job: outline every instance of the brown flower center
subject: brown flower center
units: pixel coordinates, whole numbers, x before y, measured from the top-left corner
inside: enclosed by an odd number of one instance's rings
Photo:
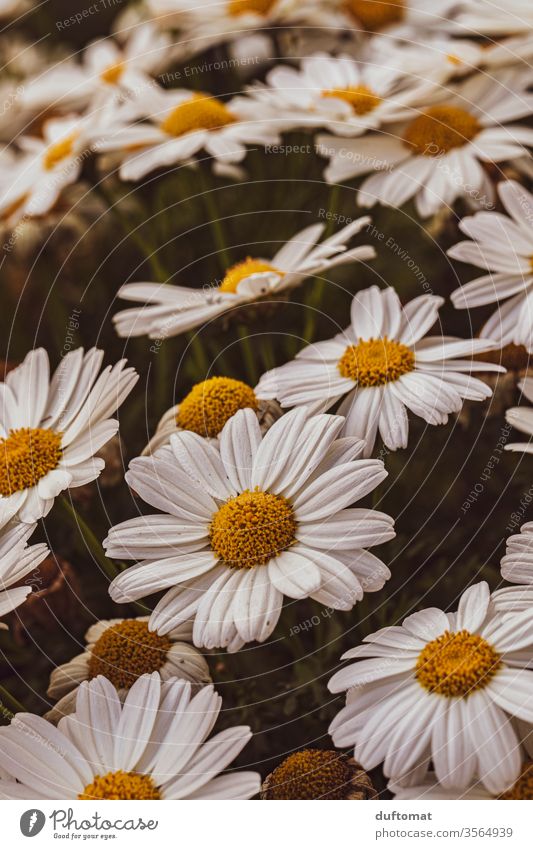
[[[161,129],[167,134],[178,137],[190,132],[201,130],[213,131],[235,122],[236,118],[222,102],[208,94],[202,93],[194,93],[191,98],[184,101],[174,108],[161,123]]]
[[[148,630],[148,622],[131,619],[111,626],[105,630],[93,647],[89,664],[89,679],[102,675],[111,681],[117,689],[128,688],[143,674],[159,671],[165,662],[171,645],[170,639]]]
[[[443,105],[430,108],[409,123],[404,134],[404,142],[416,155],[437,156],[447,153],[453,149],[461,147],[472,141],[481,129],[481,125],[476,117],[466,110],[459,107],[448,105]]]
[[[230,267],[226,272],[225,276],[220,285],[219,290],[223,292],[232,293],[236,293],[239,283],[244,279],[254,274],[266,272],[272,272],[278,274],[283,273],[268,263],[261,260],[248,257],[247,259]]]
[[[378,386],[397,380],[403,375],[413,370],[415,365],[415,356],[411,349],[401,343],[385,338],[362,340],[355,345],[348,346],[338,363],[338,370],[343,377],[356,381],[362,387]]]
[[[53,168],[63,160],[72,154],[75,142],[77,137],[77,133],[71,133],[60,140],[50,145],[46,150],[43,157],[43,162],[45,170],[53,170]]]
[[[346,7],[349,13],[351,13],[362,27],[369,31],[374,31],[379,30],[391,24],[399,23],[404,19],[405,11],[405,0],[346,0]]]
[[[314,749],[308,749],[291,754],[271,774],[265,798],[272,800],[332,800],[345,799],[350,789],[350,780],[353,773],[343,755],[338,752]]]
[[[224,377],[213,377],[194,386],[192,390],[180,404],[176,419],[177,425],[182,429],[192,431],[202,436],[215,438],[222,430],[227,421],[239,410],[249,408],[257,411],[258,403],[253,389],[241,381]]]
[[[276,0],[230,0],[228,7],[229,14],[233,16],[237,16],[249,13],[253,13],[265,16],[269,13]]]
[[[125,63],[121,61],[110,65],[106,68],[102,72],[100,76],[103,81],[111,85],[114,85],[118,83],[124,72],[125,68]]]
[[[415,676],[421,686],[430,692],[450,698],[468,696],[471,692],[485,687],[500,667],[500,656],[490,644],[480,636],[463,630],[458,632],[446,632],[426,645],[418,657]]]
[[[533,761],[527,761],[524,765],[520,776],[512,787],[500,796],[499,799],[520,800],[533,800]]]
[[[61,442],[63,434],[51,430],[39,428],[22,428],[9,431],[8,437],[0,439],[0,495],[7,497],[18,491],[28,489],[36,485],[46,474],[57,468],[62,456]]]
[[[340,88],[325,90],[321,93],[323,97],[336,98],[340,99],[349,104],[356,115],[361,116],[373,111],[383,99],[366,86],[362,85],[349,87],[344,89]]]
[[[151,776],[117,770],[117,771],[95,776],[92,782],[85,787],[83,793],[78,795],[78,799],[83,800],[105,799],[110,800],[160,800],[161,796]]]

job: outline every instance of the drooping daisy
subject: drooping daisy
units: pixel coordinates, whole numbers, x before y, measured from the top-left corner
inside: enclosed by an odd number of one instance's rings
[[[503,68],[499,73],[497,82],[491,75],[476,74],[450,91],[445,100],[439,93],[439,100],[433,103],[420,103],[410,120],[403,122],[385,134],[370,133],[361,139],[340,138],[336,136],[319,135],[317,141],[320,152],[331,160],[324,174],[329,183],[340,182],[374,171],[361,185],[358,201],[361,205],[371,207],[377,202],[394,207],[400,207],[414,197],[418,214],[423,217],[434,214],[444,206],[451,206],[460,196],[476,207],[493,205],[494,193],[492,182],[484,166],[524,156],[527,146],[533,146],[533,128],[510,123],[533,114],[533,95],[529,94],[530,75],[521,70]]]
[[[408,410],[421,417],[429,424],[446,424],[449,414],[460,410],[464,399],[481,401],[491,396],[493,390],[469,373],[475,371],[503,371],[499,365],[464,359],[497,346],[487,341],[425,335],[436,322],[443,299],[432,295],[419,296],[403,307],[392,286],[382,292],[374,285],[354,296],[351,308],[351,325],[332,339],[312,344],[302,349],[294,360],[263,375],[255,391],[258,398],[275,398],[285,407],[308,405],[317,410],[328,410],[343,398],[337,412],[346,418],[343,434],[360,438],[366,441],[365,456],[371,455],[378,431],[386,446],[392,450],[406,447],[408,440]]]
[[[147,335],[151,338],[165,338],[186,332],[242,305],[268,298],[274,298],[301,284],[306,278],[323,273],[334,267],[358,261],[364,262],[375,257],[374,248],[366,245],[349,249],[348,241],[370,223],[370,218],[362,217],[350,223],[332,236],[319,242],[326,226],[322,223],[314,224],[299,232],[276,252],[272,259],[249,257],[228,268],[222,281],[214,287],[200,290],[187,287],[155,283],[136,283],[124,285],[117,294],[122,298],[138,302],[145,305],[118,312],[113,318],[118,334],[123,337]]]
[[[209,439],[217,438],[228,420],[240,409],[250,409],[256,412],[262,432],[266,431],[283,412],[276,402],[258,400],[252,387],[241,381],[225,377],[213,377],[195,385],[185,398],[178,404],[166,411],[158,424],[156,432],[143,451],[142,455],[149,455],[163,445],[169,443],[171,434],[184,430],[191,431]]]
[[[515,180],[498,183],[498,194],[509,216],[496,212],[480,212],[462,219],[458,227],[472,240],[458,243],[447,252],[454,259],[485,269],[488,273],[456,289],[451,296],[454,306],[459,309],[469,309],[496,302],[503,302],[481,330],[479,335],[499,342],[501,346],[511,343],[524,346],[533,352],[533,195]]]
[[[353,759],[333,750],[315,749],[304,749],[288,756],[263,782],[261,793],[261,800],[360,800],[376,798],[377,794],[370,778]]]
[[[217,719],[222,700],[210,685],[192,697],[191,683],[175,680],[162,682],[158,674],[142,675],[130,689],[123,704],[114,686],[103,675],[81,684],[77,696],[75,713],[61,719],[57,727],[40,717],[27,713],[18,713],[8,727],[0,728],[0,796],[9,799],[85,799],[151,800],[180,799],[248,799],[259,791],[260,775],[253,772],[223,773],[252,737],[248,726],[231,727],[207,739]]]
[[[491,792],[479,781],[474,781],[465,788],[448,788],[438,783],[435,774],[430,772],[422,783],[406,787],[393,782],[389,784],[388,789],[395,794],[395,800],[452,800],[456,799],[465,800],[533,800],[533,761],[525,760],[522,765],[519,777],[514,784],[501,793],[496,794]]]
[[[0,531],[0,618],[13,610],[23,603],[32,590],[31,583],[20,583],[49,555],[49,550],[44,543],[28,546],[28,540],[36,526],[19,523],[14,524]],[[7,628],[5,624],[0,621],[0,628]]]
[[[533,9],[529,0],[477,0],[462,0],[456,19],[458,27],[462,33],[470,32],[476,35],[481,34],[500,37],[507,35],[530,34],[533,29]]]
[[[533,671],[526,669],[533,652],[532,610],[503,615],[494,611],[487,582],[481,582],[463,592],[457,613],[446,613],[434,607],[408,616],[400,626],[387,627],[365,638],[364,644],[347,652],[343,658],[363,658],[336,673],[328,684],[332,692],[348,691],[346,707],[341,710],[329,728],[336,746],[355,745],[354,756],[367,771],[382,762],[385,775],[399,781],[432,761],[438,781],[445,787],[465,788],[477,777],[491,793],[503,793],[519,779],[523,752],[511,718],[533,723]]]
[[[514,427],[530,437],[533,436],[533,409],[529,407],[514,407],[507,410],[506,415],[507,422]],[[528,400],[533,403],[533,378],[526,377],[518,384],[519,388]],[[505,446],[506,450],[523,452],[528,453],[533,453],[533,445],[530,439],[528,442],[518,443],[510,443]]]
[[[251,640],[263,641],[271,634],[279,618],[284,595],[294,599],[310,597],[335,609],[350,610],[366,591],[378,591],[391,574],[381,561],[364,549],[394,537],[392,518],[370,509],[346,508],[373,490],[387,476],[382,461],[353,459],[361,454],[362,443],[354,439],[337,439],[344,420],[331,415],[310,416],[303,408],[282,416],[262,438],[257,416],[249,409],[239,411],[226,423],[218,443],[211,443],[191,431],[172,435],[170,445],[162,447],[151,457],[134,459],[126,476],[127,482],[145,502],[163,511],[162,515],[138,516],[111,529],[104,543],[109,556],[141,561],[120,574],[110,585],[110,596],[117,602],[130,601],[161,590],[168,590],[151,615],[149,626],[163,635],[187,619],[194,618],[193,641],[197,646],[222,647],[234,652]]]
[[[175,678],[186,680],[197,686],[211,682],[208,665],[201,653],[189,644],[192,634],[192,623],[184,623],[164,636],[148,629],[148,617],[138,617],[134,619],[101,620],[89,628],[85,636],[87,645],[84,651],[67,662],[55,668],[51,674],[47,695],[58,703],[47,714],[47,719],[55,721],[75,710],[77,693],[81,683],[102,675],[113,683],[122,701],[133,684],[141,675],[158,672],[163,681]],[[193,691],[199,688],[193,685]]]
[[[139,375],[122,360],[113,366],[108,366],[99,374],[104,352],[93,348],[86,353],[81,348],[67,353],[51,379],[48,354],[41,348],[30,352],[19,367],[9,372],[4,383],[0,384],[0,528],[16,515],[20,521],[31,523],[48,514],[56,497],[65,489],[78,487],[97,479],[105,463],[94,455],[118,431],[119,422],[111,417],[127,396],[137,381]]]

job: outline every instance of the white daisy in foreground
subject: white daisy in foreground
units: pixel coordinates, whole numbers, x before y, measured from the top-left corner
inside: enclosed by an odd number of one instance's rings
[[[4,383],[0,384],[0,528],[16,515],[20,521],[31,523],[48,514],[56,497],[65,489],[82,486],[96,479],[106,464],[94,455],[118,432],[119,422],[111,417],[127,396],[137,381],[139,375],[122,360],[113,366],[107,366],[99,376],[104,352],[93,348],[86,353],[81,348],[66,354],[51,379],[48,355],[41,347],[29,353],[20,366],[9,372]]]
[[[117,109],[113,125],[99,136],[97,143],[99,152],[118,152],[123,159],[119,172],[122,180],[139,180],[153,170],[191,161],[196,154],[205,151],[220,165],[233,165],[245,159],[248,145],[278,144],[280,136],[274,131],[275,122],[280,123],[278,116],[258,111],[258,104],[252,99],[239,96],[225,102],[208,93],[181,89],[164,90],[155,85],[140,90],[132,101]]]
[[[111,529],[104,543],[108,556],[140,560],[137,565],[121,573],[110,585],[110,595],[118,604],[163,590],[167,591],[150,616],[150,627],[163,635],[189,618],[194,618],[193,641],[197,646],[222,647],[234,652],[251,640],[264,641],[274,630],[281,611],[283,595],[296,599],[310,597],[335,609],[350,610],[366,591],[379,591],[391,574],[381,561],[364,549],[384,542],[395,536],[391,517],[370,509],[346,508],[375,489],[387,474],[381,461],[353,459],[361,453],[362,443],[354,439],[337,439],[344,419],[328,415],[310,417],[304,408],[283,415],[262,438],[257,417],[250,409],[240,411],[224,426],[218,445],[188,431],[173,435],[170,446],[132,462],[125,480],[145,502],[163,511],[162,515],[138,516]]]
[[[400,800],[491,800],[495,799],[504,800],[533,800],[533,761],[527,759],[522,765],[519,777],[511,786],[501,793],[491,793],[480,781],[474,781],[464,788],[448,788],[439,784],[434,773],[430,772],[424,781],[415,785],[404,787],[392,781],[387,788],[395,794],[395,799]]]
[[[459,228],[472,241],[463,241],[450,248],[447,254],[454,259],[485,269],[488,273],[456,289],[451,296],[454,307],[461,309],[470,309],[492,303],[503,302],[481,330],[481,336],[498,341],[501,347],[510,343],[526,347],[529,352],[533,351],[533,195],[515,180],[498,183],[498,194],[509,216],[496,212],[479,212],[460,221]]]
[[[49,555],[49,550],[44,543],[28,546],[27,541],[35,529],[35,525],[28,525],[20,523],[16,523],[10,527],[0,530],[0,617],[12,611],[24,602],[32,590],[31,584],[21,582]],[[0,628],[8,627],[0,622]]]
[[[505,446],[506,450],[528,453],[533,453],[533,444],[530,437],[533,436],[533,408],[529,407],[514,407],[507,410],[506,415],[507,422],[515,428],[528,435],[530,438],[528,442],[518,443],[510,443]],[[518,384],[519,388],[528,400],[533,403],[533,378],[527,376]]]
[[[222,280],[218,285],[200,290],[187,287],[156,283],[136,283],[124,285],[117,294],[121,298],[141,303],[145,306],[124,310],[116,314],[113,319],[118,334],[123,337],[147,335],[151,338],[165,338],[183,333],[212,320],[243,305],[267,298],[274,298],[300,285],[306,278],[323,273],[337,266],[359,261],[364,262],[375,257],[375,250],[369,245],[348,248],[348,241],[370,224],[370,217],[362,217],[352,222],[324,241],[319,241],[325,229],[325,223],[314,224],[299,232],[276,252],[272,259],[249,257],[228,268]]]
[[[506,371],[499,365],[463,359],[498,347],[489,341],[425,335],[436,322],[443,298],[423,294],[402,307],[396,292],[390,287],[382,292],[374,286],[354,296],[351,308],[351,325],[332,339],[312,344],[302,349],[293,361],[264,374],[254,392],[259,399],[276,398],[284,408],[307,405],[316,410],[328,410],[343,398],[337,413],[346,417],[343,434],[360,438],[366,441],[365,456],[371,455],[378,431],[386,446],[392,450],[406,447],[408,442],[408,409],[431,425],[446,424],[449,414],[460,410],[464,399],[481,401],[491,396],[492,391],[485,383],[471,376],[471,371]]]
[[[531,660],[533,650],[532,609],[506,616],[494,612],[487,583],[482,581],[463,592],[457,613],[446,613],[434,607],[408,616],[400,626],[387,627],[365,638],[365,644],[346,652],[343,658],[364,658],[336,673],[328,684],[332,692],[348,691],[347,702],[329,728],[337,747],[355,745],[354,757],[368,771],[382,762],[385,775],[399,781],[432,761],[438,781],[445,787],[465,788],[477,777],[491,793],[503,793],[519,779],[522,762],[521,744],[510,717],[533,723],[533,671],[525,668]]]
[[[75,713],[61,719],[57,727],[38,716],[27,713],[18,713],[8,727],[0,728],[0,796],[9,799],[159,800],[172,799],[248,799],[259,791],[260,775],[253,772],[223,773],[252,737],[248,726],[231,727],[207,739],[217,719],[222,699],[209,685],[192,698],[190,682],[172,680],[162,683],[158,673],[141,676],[130,689],[123,704],[114,686],[103,676],[81,684],[77,697]]]
[[[482,34],[496,36],[530,34],[533,29],[533,7],[529,0],[477,0],[462,0],[456,19],[459,30],[465,34],[469,31],[476,36]]]
[[[444,206],[451,206],[457,198],[463,197],[474,206],[491,207],[494,200],[493,186],[485,165],[514,159],[526,155],[526,146],[533,146],[533,128],[509,123],[533,115],[533,95],[529,94],[530,74],[513,68],[499,70],[497,82],[491,75],[476,74],[450,92],[449,96],[434,103],[420,103],[410,120],[397,126],[394,133],[369,133],[362,139],[339,138],[335,136],[320,135],[317,140],[319,151],[331,160],[324,174],[329,183],[341,182],[374,171],[361,185],[358,201],[363,206],[373,206],[376,202],[398,208],[414,197],[419,216],[426,217],[435,213]]]
[[[184,623],[164,636],[148,629],[148,617],[138,617],[134,619],[101,620],[89,628],[85,636],[87,645],[84,651],[67,662],[55,668],[51,674],[47,695],[58,703],[46,714],[49,721],[56,721],[63,715],[72,713],[75,709],[77,693],[81,683],[102,675],[113,683],[122,701],[133,684],[141,675],[157,672],[163,681],[175,678],[186,680],[197,686],[211,682],[208,665],[201,653],[189,644],[192,634],[192,623]]]

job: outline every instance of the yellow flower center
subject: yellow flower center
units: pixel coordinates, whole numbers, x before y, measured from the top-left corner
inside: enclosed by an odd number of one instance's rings
[[[221,432],[225,424],[238,410],[249,408],[257,411],[258,403],[253,389],[242,381],[224,377],[214,377],[195,385],[191,391],[180,404],[176,419],[177,425],[182,429],[192,431],[202,436],[214,438]]]
[[[411,349],[400,343],[384,337],[380,339],[361,340],[355,345],[348,346],[338,363],[338,370],[343,377],[356,381],[362,387],[378,386],[397,380],[403,375],[413,370],[415,365],[415,356]]]
[[[210,530],[210,540],[212,548],[220,559],[230,566],[238,568],[252,568],[258,565],[263,565],[289,547],[295,540],[296,523],[291,506],[284,497],[267,492],[246,490],[222,505],[212,519]]]
[[[459,66],[462,65],[462,60],[457,56],[453,54],[448,54],[446,58],[449,63],[455,66]]]
[[[92,782],[85,787],[83,793],[78,795],[78,799],[83,800],[107,799],[112,800],[160,800],[161,796],[151,776],[118,770],[117,771],[95,776]]]
[[[350,768],[344,756],[338,752],[314,749],[308,749],[291,754],[271,774],[265,797],[270,800],[313,800],[317,799],[338,800],[347,798],[353,772]]]
[[[415,154],[431,156],[438,156],[465,145],[473,139],[482,128],[476,117],[466,110],[458,107],[446,105],[432,107],[410,122],[404,134],[404,142]]]
[[[161,124],[161,129],[167,134],[178,137],[190,132],[202,130],[213,131],[235,122],[236,118],[222,102],[208,94],[200,93],[194,93],[190,99],[184,101],[174,108],[166,117]]]
[[[343,89],[338,88],[336,89],[326,90],[322,92],[322,97],[337,98],[343,100],[351,106],[353,111],[356,115],[364,115],[372,111],[378,106],[382,99],[370,89],[366,86],[362,85],[360,86],[353,86]]]
[[[62,434],[51,430],[36,428],[22,428],[9,431],[8,437],[0,439],[0,495],[6,497],[16,492],[34,487],[46,474],[58,467],[62,454],[61,443]]]
[[[73,148],[77,137],[77,133],[71,133],[48,147],[44,154],[43,160],[44,168],[47,170],[51,170],[60,162],[72,154]]]
[[[118,83],[125,69],[125,63],[121,61],[110,65],[102,72],[100,76],[103,81],[111,85],[114,85]]]
[[[228,293],[236,293],[239,283],[244,279],[251,275],[266,272],[270,272],[283,275],[280,271],[268,263],[261,260],[248,257],[247,259],[230,267],[226,272],[225,276],[220,285],[219,290]]]
[[[388,25],[398,23],[403,20],[405,13],[405,0],[346,0],[346,5],[348,12],[352,14],[365,30],[376,31]]]
[[[111,681],[117,689],[130,688],[137,678],[143,674],[158,671],[165,662],[171,643],[168,637],[149,631],[147,622],[135,620],[126,620],[107,628],[94,645],[89,663],[89,679],[102,675]]]
[[[445,632],[437,638],[429,642],[420,653],[417,662],[415,675],[420,685],[430,692],[447,697],[464,697],[476,690],[484,688],[499,668],[500,656],[490,644],[480,636],[463,630],[458,632]]]
[[[249,13],[254,13],[265,16],[269,13],[276,0],[230,0],[228,7],[229,14],[233,16],[237,16]]]
[[[500,796],[499,799],[520,800],[533,800],[533,761],[529,761],[525,763],[520,776],[512,787]]]

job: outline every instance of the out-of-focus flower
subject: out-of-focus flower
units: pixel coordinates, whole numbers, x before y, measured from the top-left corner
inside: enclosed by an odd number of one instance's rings
[[[225,647],[234,652],[253,639],[262,642],[273,632],[281,611],[283,595],[296,599],[309,597],[335,609],[350,610],[366,591],[380,590],[391,573],[380,560],[364,549],[393,538],[393,519],[375,510],[346,508],[376,488],[387,474],[381,461],[352,459],[361,454],[362,443],[355,439],[337,440],[343,419],[327,415],[309,417],[305,408],[286,414],[262,437],[256,414],[250,409],[240,410],[226,423],[218,443],[209,442],[191,431],[172,435],[170,444],[149,457],[133,460],[125,480],[147,503],[162,510],[164,514],[140,516],[113,527],[104,543],[108,556],[140,560],[138,564],[120,574],[109,587],[112,599],[120,604],[162,590],[167,591],[150,616],[150,627],[163,634],[190,618],[194,618],[193,641],[198,646]]]
[[[0,728],[0,796],[9,799],[117,799],[122,800],[203,799],[218,798],[247,799],[259,792],[260,778],[259,773],[243,772],[220,775],[250,740],[252,731],[246,726],[230,727],[207,740],[218,716],[222,700],[210,685],[192,697],[191,683],[174,679],[162,683],[158,673],[141,676],[130,689],[123,704],[115,687],[103,675],[81,684],[78,691],[75,713],[61,719],[57,728],[41,717],[26,713],[16,714],[9,727]]]
[[[223,280],[213,287],[201,290],[167,284],[147,283],[126,284],[117,292],[120,297],[145,304],[145,306],[124,310],[113,316],[118,334],[123,337],[147,335],[151,338],[165,338],[183,333],[212,320],[243,305],[266,299],[272,299],[300,285],[306,278],[323,273],[336,266],[373,259],[376,253],[370,245],[348,248],[348,241],[370,223],[370,218],[362,217],[350,223],[332,236],[320,242],[326,226],[322,223],[311,225],[295,235],[275,253],[272,259],[249,257],[227,269]]]
[[[419,33],[435,27],[442,29],[450,25],[449,21],[450,13],[459,4],[459,0],[435,0],[428,6],[427,0],[334,0],[333,7],[344,13],[348,22],[370,33],[393,30],[405,27]]]
[[[49,554],[46,544],[27,545],[27,541],[35,529],[35,525],[26,525],[17,523],[0,531],[0,618],[22,605],[32,591],[32,584],[21,583]],[[0,623],[0,628],[7,627],[4,623]]]
[[[533,8],[529,0],[490,0],[490,4],[484,0],[461,0],[456,20],[458,30],[463,34],[471,33],[475,35],[481,34],[499,37],[509,35],[527,34],[531,35],[533,28]]]
[[[377,794],[368,775],[354,760],[335,750],[306,749],[290,755],[266,778],[262,785],[261,796],[262,800],[360,800],[376,798]]]

